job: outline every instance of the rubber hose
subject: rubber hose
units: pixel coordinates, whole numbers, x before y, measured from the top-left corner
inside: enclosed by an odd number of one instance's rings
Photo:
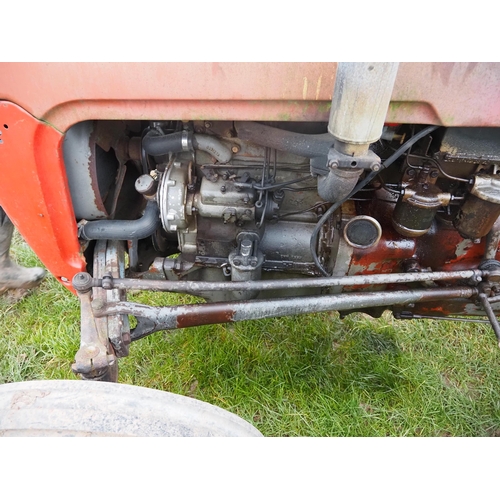
[[[184,150],[183,143],[183,136],[186,137],[186,133],[183,131],[173,133],[165,135],[156,135],[156,132],[152,131],[146,134],[142,141],[142,147],[148,155],[155,156],[160,156],[172,153],[177,153]],[[192,134],[189,134],[188,139],[189,144],[191,141]]]
[[[80,226],[79,233],[79,238],[87,240],[136,240],[145,238],[153,234],[160,225],[159,210],[157,203],[152,201],[148,201],[146,208],[142,217],[136,220],[112,220],[92,221]]]
[[[208,153],[221,163],[226,163],[230,161],[232,157],[232,152],[216,138],[211,136],[200,134],[194,134],[182,131],[166,135],[158,135],[154,132],[148,132],[142,140],[142,147],[147,154],[153,156],[162,156],[171,153],[177,153],[182,151],[191,150],[194,148]]]
[[[254,122],[235,122],[235,127],[239,138],[243,140],[247,140],[261,145],[292,153],[301,156],[309,158],[315,158],[321,156],[326,157],[334,142],[333,136],[329,133],[319,134],[303,134],[284,130]]]

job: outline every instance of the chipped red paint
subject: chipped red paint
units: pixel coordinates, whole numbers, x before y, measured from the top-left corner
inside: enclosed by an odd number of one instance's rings
[[[413,257],[415,253],[416,244],[414,239],[403,238],[390,227],[384,227],[381,239],[376,247],[367,249],[354,249],[351,261],[349,275],[366,274],[373,274],[397,272],[403,272],[402,266],[402,262]]]
[[[478,243],[462,238],[455,229],[448,229],[440,227],[438,231],[431,231],[427,234],[419,238],[417,244],[417,257],[422,267],[430,267],[434,270],[452,271],[476,268],[480,263],[484,255],[485,245],[485,240],[484,238]]]
[[[466,301],[459,299],[446,301],[443,305],[443,302],[416,303],[413,308],[407,310],[417,315],[439,316],[460,315],[468,315],[471,313],[466,310],[466,306],[470,306],[470,301]],[[484,315],[484,311],[480,313]]]
[[[423,269],[430,268],[434,271],[458,271],[477,268],[483,259],[485,248],[485,237],[478,243],[462,238],[457,231],[440,225],[434,228],[425,235],[415,239],[409,239],[401,236],[390,227],[383,227],[383,236],[375,248],[362,250],[354,249],[349,270],[349,275],[365,275],[383,273],[403,272],[403,262],[408,259],[415,258]],[[434,315],[467,314],[465,307],[471,302],[457,299],[444,303],[422,303],[416,304],[414,309],[408,309],[415,314]],[[344,287],[344,291],[352,291],[370,288],[369,286]],[[386,290],[397,289],[406,289],[405,285],[387,286]],[[500,258],[499,251],[496,258]]]
[[[403,272],[402,264],[406,259],[416,258],[422,268],[430,268],[434,271],[456,271],[477,268],[483,258],[485,249],[485,237],[478,243],[462,238],[456,230],[439,227],[439,231],[432,231],[416,239],[410,239],[402,237],[390,227],[384,227],[382,238],[375,248],[362,250],[354,249],[351,261],[349,274],[355,275],[360,274],[372,274],[396,272]]]

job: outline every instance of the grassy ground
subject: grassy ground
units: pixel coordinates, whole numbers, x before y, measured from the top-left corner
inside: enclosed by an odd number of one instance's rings
[[[228,326],[218,325],[154,334],[132,345],[130,356],[120,362],[120,381],[191,396],[230,410],[251,422],[266,436],[500,436],[500,351],[489,326],[427,321],[397,321],[388,315],[376,321],[358,313],[341,322],[335,313],[241,323]],[[15,305],[0,303],[0,383],[36,379],[73,378],[70,367],[79,343],[79,308],[77,299],[64,289],[52,278],[48,278],[34,293]],[[18,236],[13,251],[19,263],[32,266],[40,263]],[[132,300],[159,305],[173,303],[180,296],[142,293],[136,293]]]

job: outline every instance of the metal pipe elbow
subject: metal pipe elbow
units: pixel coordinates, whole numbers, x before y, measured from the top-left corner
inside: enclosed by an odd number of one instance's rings
[[[193,139],[193,147],[202,151],[206,152],[212,156],[220,163],[226,163],[230,161],[232,157],[232,151],[218,140],[218,139],[212,136],[200,134],[194,134]]]

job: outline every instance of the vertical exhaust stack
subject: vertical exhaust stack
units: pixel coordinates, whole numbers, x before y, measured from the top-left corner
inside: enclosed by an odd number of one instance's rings
[[[328,130],[335,138],[335,149],[344,154],[351,156],[363,155],[368,150],[369,145],[379,140],[381,136],[390,101],[399,63],[339,63],[337,73],[329,121]]]
[[[380,139],[388,109],[399,63],[339,63],[337,73],[328,127],[328,131],[334,138],[334,147],[330,149],[328,156],[329,174],[318,177],[318,192],[323,199],[333,202],[338,201],[348,195],[356,184],[363,170],[372,170],[377,171],[380,167],[380,158],[369,150],[369,146]]]

